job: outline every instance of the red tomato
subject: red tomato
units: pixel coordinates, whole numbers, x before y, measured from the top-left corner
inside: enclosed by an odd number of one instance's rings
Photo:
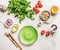
[[[50,34],[50,32],[48,30],[46,33],[46,36],[49,36]]]
[[[43,6],[39,0],[37,4],[39,5],[39,8],[42,8]]]
[[[43,5],[41,4],[40,0],[39,0],[37,4],[36,4],[34,8],[33,6],[33,10],[34,10],[37,15],[40,11],[38,8],[42,8]]]
[[[34,7],[33,8],[33,9],[37,15],[40,11],[40,10]]]
[[[42,30],[41,33],[41,35],[44,35],[45,31],[46,30]]]
[[[39,6],[40,5],[36,4],[35,8],[39,8]]]
[[[42,8],[44,6],[41,4],[40,3],[39,8]]]
[[[37,14],[41,11],[39,9],[35,9],[35,13]]]
[[[37,5],[38,3],[38,5],[42,3],[39,1],[38,1]]]
[[[42,1],[38,0],[38,4],[39,3]]]
[[[34,12],[36,9],[34,6],[33,8]]]

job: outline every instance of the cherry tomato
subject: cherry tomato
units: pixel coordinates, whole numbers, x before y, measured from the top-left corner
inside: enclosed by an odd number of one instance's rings
[[[35,8],[39,8],[39,6],[40,5],[36,4]]]
[[[36,9],[34,6],[33,8],[34,12]]]
[[[45,30],[42,30],[41,33],[41,35],[44,35],[45,34]]]
[[[38,1],[38,4],[42,2]]]
[[[41,4],[40,3],[39,8],[42,8],[44,6]]]
[[[50,34],[50,32],[48,30],[46,33],[46,36],[49,36]]]
[[[40,0],[38,0],[38,2],[35,6],[34,8],[33,6],[33,10],[34,10],[37,15],[40,11],[38,8],[42,8],[43,5],[41,4]]]
[[[37,4],[38,6],[39,4],[39,8],[42,8],[43,6],[39,0]]]
[[[33,8],[33,9],[37,15],[40,11],[40,10],[34,7]]]
[[[35,13],[37,14],[41,11],[39,9],[35,9]]]

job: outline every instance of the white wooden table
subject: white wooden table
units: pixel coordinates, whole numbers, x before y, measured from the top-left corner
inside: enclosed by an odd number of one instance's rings
[[[35,19],[36,17],[35,21],[31,21],[31,20],[26,18],[22,23],[21,25],[18,20],[19,19],[14,18],[14,15],[7,15],[7,13],[4,13],[4,14],[0,12],[0,21],[2,21],[4,24],[7,18],[8,20],[8,18],[12,19],[14,24],[18,24],[19,26],[19,30],[14,34],[11,35],[15,38],[15,39],[21,46],[23,49],[24,50],[60,50],[60,0],[42,0],[43,8],[40,9],[41,12],[40,13],[41,14],[42,11],[47,10],[50,12],[50,10],[51,6],[55,5],[59,7],[59,11],[57,15],[55,17],[53,22],[52,20],[52,23],[48,25],[44,24],[44,25],[38,28],[37,28],[37,24],[38,24],[40,20],[39,19],[39,14],[38,15],[34,15]],[[21,44],[18,38],[19,31],[23,26],[27,26],[25,25],[30,25],[35,27],[36,28],[38,32],[38,39],[37,40],[33,45],[29,46],[25,46]],[[4,26],[0,23],[0,50],[20,50],[16,48],[9,39],[5,36],[5,32],[10,32],[11,28],[9,29],[4,28]],[[52,24],[56,24],[58,27],[57,31],[54,36],[55,37],[52,37],[50,36],[46,38],[45,34],[44,36],[42,36],[40,35],[40,31],[43,29],[48,30]],[[8,0],[0,0],[0,4],[7,6],[8,4]],[[37,0],[28,0],[32,2],[31,3],[32,7],[36,4]],[[54,43],[52,41],[56,42],[53,44],[55,45],[51,45]],[[49,19],[51,20],[54,18],[51,16],[53,18]]]

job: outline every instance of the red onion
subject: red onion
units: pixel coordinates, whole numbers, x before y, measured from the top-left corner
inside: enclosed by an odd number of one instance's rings
[[[14,22],[10,19],[7,19],[6,22],[7,26],[11,26],[13,23]]]

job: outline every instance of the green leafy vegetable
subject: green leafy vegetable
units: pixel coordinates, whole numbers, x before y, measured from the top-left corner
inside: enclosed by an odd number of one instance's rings
[[[8,7],[9,13],[10,14],[15,14],[15,17],[18,17],[19,19],[20,24],[22,20],[23,21],[25,18],[26,17],[31,18],[29,19],[34,20],[33,16],[34,12],[34,11],[30,9],[31,5],[30,7],[30,2],[29,2],[25,0],[10,0],[9,3]]]

